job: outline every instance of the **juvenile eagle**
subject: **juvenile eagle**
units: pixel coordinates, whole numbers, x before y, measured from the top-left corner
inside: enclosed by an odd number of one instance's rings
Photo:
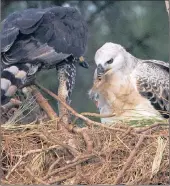
[[[168,103],[169,95],[169,64],[162,61],[152,60],[145,60],[139,59],[133,56],[129,53],[120,45],[112,43],[106,43],[99,49],[97,51],[95,55],[95,62],[97,66],[94,75],[94,84],[92,88],[89,92],[90,97],[97,101],[97,105],[99,109],[101,114],[110,114],[115,113],[115,117],[109,118],[102,118],[102,122],[111,122],[117,118],[126,118],[131,119],[143,117],[146,118],[154,117],[163,118],[169,118],[169,101]]]
[[[51,7],[53,8],[39,9],[33,8],[18,12],[15,12],[10,15],[2,22],[1,37],[1,100],[2,104],[6,102],[7,98],[13,96],[18,88],[24,87],[26,85],[31,83],[36,73],[42,69],[57,68],[59,79],[59,84],[58,95],[65,100],[69,105],[70,101],[70,97],[75,83],[76,71],[76,62],[87,69],[88,63],[84,61],[83,55],[84,55],[86,48],[88,31],[86,23],[80,14],[75,8],[67,7]]]

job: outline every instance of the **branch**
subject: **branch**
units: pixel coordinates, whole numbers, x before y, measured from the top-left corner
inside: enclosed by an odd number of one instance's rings
[[[32,177],[37,181],[42,184],[46,185],[50,185],[50,184],[42,180],[34,175],[29,168],[25,167],[27,168],[25,168],[27,171],[31,176]]]
[[[48,175],[52,172],[56,165],[60,162],[62,158],[58,158],[57,160],[52,163],[48,170],[47,175]]]
[[[93,121],[78,113],[68,105],[56,95],[47,89],[37,83],[36,84],[37,88],[38,87],[51,96],[55,99],[62,103],[72,114],[81,119],[85,121],[88,126],[92,126],[93,125],[99,126],[110,130],[114,130],[120,132],[126,132],[126,130],[120,128],[112,127],[108,126],[98,122]],[[154,138],[160,136],[158,135],[148,135],[142,134],[143,135],[146,137],[152,137]],[[138,135],[140,136],[141,134],[137,134],[136,132],[132,132],[130,133],[134,135]],[[69,125],[72,129],[74,127],[70,125]]]
[[[83,112],[85,113],[81,113],[81,115],[86,116],[90,116],[100,118],[107,118],[115,116],[115,113],[109,114],[101,114],[95,113]]]
[[[13,166],[11,170],[10,170],[5,178],[7,181],[9,178],[9,177],[12,173],[20,164],[22,162],[23,156],[21,156],[18,161],[15,165],[16,166]]]
[[[35,95],[36,100],[40,106],[47,114],[49,118],[53,120],[53,119],[57,118],[57,115],[53,109],[49,104],[48,102],[43,96],[35,87],[36,86],[31,86],[31,90],[34,97]]]
[[[85,112],[81,113],[81,115],[86,116],[88,116],[100,118],[107,118],[115,116],[115,113],[109,114],[102,114],[94,113]],[[73,122],[74,125],[76,121],[77,121],[78,117],[76,117]]]
[[[134,151],[131,151],[130,155],[127,160],[121,171],[119,172],[117,177],[114,183],[114,185],[117,185],[121,183],[122,178],[125,173],[126,170],[131,166],[134,159],[134,157],[137,153],[138,150],[142,143],[145,138],[145,135],[141,135],[139,140],[134,149],[132,150]]]
[[[16,106],[20,106],[22,103],[22,102],[16,99],[11,99],[10,102],[9,102],[6,104],[0,107],[4,110],[5,111],[6,111]]]
[[[87,152],[90,153],[92,152],[93,147],[93,143],[89,136],[88,132],[88,128],[83,127],[85,128],[79,128],[75,126],[72,124],[66,125],[64,122],[64,127],[70,132],[74,132],[74,133],[82,135],[82,137],[83,137],[86,144]]]
[[[86,144],[87,152],[90,153],[92,152],[93,146],[93,142],[90,138],[88,133],[87,132],[88,129],[84,128],[82,128],[75,127],[73,128],[73,132],[74,132],[78,134],[81,134],[83,137]]]
[[[63,147],[67,149],[73,156],[76,156],[78,153],[78,151],[74,148],[70,146],[67,144],[61,142],[57,142],[58,145]],[[44,139],[44,140],[49,141],[47,138],[48,135],[49,137],[48,133],[49,134],[48,130],[45,134],[43,133],[44,134],[40,136]],[[55,140],[51,138],[50,137],[51,142],[55,144],[56,144],[56,140]]]
[[[5,177],[8,181],[10,174],[11,176],[11,174],[20,164],[24,158],[31,154],[40,152],[49,150],[57,148],[59,145],[55,145],[48,148],[44,149],[39,149],[27,151],[24,155],[21,155],[18,161],[12,168],[8,173],[6,177]]]
[[[44,177],[43,180],[45,180],[52,176],[53,176],[53,175],[66,170],[80,164],[90,159],[95,157],[95,155],[91,154],[93,155],[89,155],[83,159],[79,159],[75,162],[74,162],[71,164],[69,164],[63,167],[61,167],[55,170],[49,174]]]
[[[73,172],[72,172],[67,175],[60,177],[56,178],[55,180],[55,178],[52,180],[48,182],[51,184],[58,184],[56,183],[61,182],[67,179],[71,178],[76,175],[76,171],[75,171]]]
[[[125,130],[117,128],[109,127],[101,123],[93,121],[86,117],[81,115],[81,114],[78,113],[68,105],[58,96],[47,89],[40,85],[36,82],[35,85],[51,96],[55,99],[57,100],[61,103],[74,115],[79,118],[85,121],[88,126],[96,125],[97,126],[102,126],[103,128],[112,129],[117,131],[121,131],[121,132]]]
[[[141,129],[135,130],[136,133],[140,133],[145,132],[150,129],[151,129],[162,126],[168,126],[169,124],[160,123],[156,123],[152,125]]]

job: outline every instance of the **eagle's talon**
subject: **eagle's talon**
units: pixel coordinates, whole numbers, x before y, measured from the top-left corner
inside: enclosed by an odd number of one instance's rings
[[[83,67],[84,68],[88,69],[89,67],[89,66],[88,62],[84,61],[83,62],[79,62],[79,65]]]

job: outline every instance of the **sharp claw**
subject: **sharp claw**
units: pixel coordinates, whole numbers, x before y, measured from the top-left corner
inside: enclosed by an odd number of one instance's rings
[[[21,89],[25,87],[27,87],[35,84],[35,76],[34,75],[29,77],[28,77],[26,82],[22,85],[19,87]]]
[[[89,68],[89,64],[87,62],[83,61],[84,62],[81,62],[78,64],[84,68],[88,68],[87,69]]]

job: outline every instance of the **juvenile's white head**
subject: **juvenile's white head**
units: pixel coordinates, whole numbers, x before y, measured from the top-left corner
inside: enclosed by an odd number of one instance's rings
[[[105,43],[102,47],[98,49],[95,55],[95,62],[97,66],[98,67],[103,68],[104,73],[105,72],[112,69],[113,74],[114,73],[120,71],[123,73],[128,73],[132,64],[133,58],[121,45],[112,43],[108,42],[110,43]]]

